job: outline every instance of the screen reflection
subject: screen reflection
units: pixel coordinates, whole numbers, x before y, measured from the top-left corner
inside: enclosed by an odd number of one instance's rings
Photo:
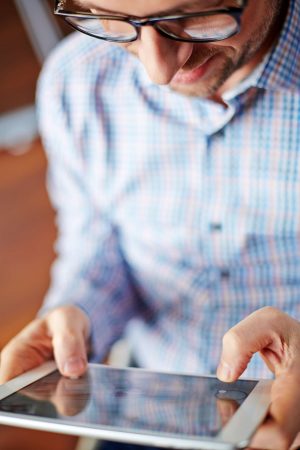
[[[256,385],[255,381],[240,380],[230,385],[221,382],[213,378],[150,372],[138,369],[128,370],[118,369],[97,365],[90,365],[86,375],[78,379],[68,379],[55,372],[0,402],[0,410],[8,412],[17,412],[21,414],[54,418],[72,423],[100,427],[105,427],[142,432],[156,432],[195,436],[215,436],[225,424]]]

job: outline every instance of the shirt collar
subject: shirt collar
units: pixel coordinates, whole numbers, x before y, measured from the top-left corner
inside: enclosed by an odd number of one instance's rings
[[[225,91],[222,97],[225,102],[229,102],[236,97],[245,92],[252,87],[256,87],[265,69],[268,60],[270,55],[268,53],[259,65],[243,80],[239,84],[233,88],[227,91]]]
[[[300,88],[300,2],[297,0],[290,0],[286,19],[277,42],[270,54],[261,76],[257,83],[257,87],[265,89],[270,89],[274,90],[279,89],[296,90]]]

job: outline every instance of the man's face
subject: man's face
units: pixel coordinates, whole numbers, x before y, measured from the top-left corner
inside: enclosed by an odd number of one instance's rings
[[[175,90],[187,95],[206,97],[213,96],[230,77],[239,69],[259,57],[276,36],[279,27],[284,17],[283,5],[289,3],[283,0],[250,0],[242,18],[242,26],[239,34],[223,41],[208,43],[193,43],[173,41],[162,36],[153,28],[148,26],[142,28],[138,40],[127,44],[120,44],[140,59],[153,83],[164,85],[168,84]],[[117,13],[128,16],[146,17],[164,14],[199,12],[206,9],[219,8],[223,6],[233,6],[237,3],[233,0],[169,0],[105,0],[79,0],[82,5],[96,13],[106,12]]]

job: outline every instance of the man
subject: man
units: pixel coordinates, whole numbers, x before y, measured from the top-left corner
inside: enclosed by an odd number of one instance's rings
[[[62,373],[68,376],[82,374],[86,367],[87,351],[96,362],[105,358],[113,342],[125,333],[131,346],[134,359],[140,366],[194,373],[215,373],[220,359],[222,335],[245,317],[251,315],[225,335],[223,356],[218,371],[220,378],[230,381],[241,375],[262,376],[269,372],[261,360],[254,358],[244,372],[253,354],[260,351],[269,368],[277,374],[290,369],[299,370],[300,303],[299,252],[300,182],[299,79],[300,71],[299,44],[300,6],[297,0],[224,1],[210,0],[70,0],[57,2],[55,10],[73,26],[91,37],[79,34],[66,40],[46,65],[39,87],[39,105],[41,128],[49,158],[49,190],[58,214],[59,239],[51,286],[39,318],[22,331],[2,352],[1,379],[7,379],[54,356]]]

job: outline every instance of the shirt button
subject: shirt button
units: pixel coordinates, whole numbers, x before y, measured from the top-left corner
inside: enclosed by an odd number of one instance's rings
[[[210,223],[210,226],[209,227],[211,232],[221,232],[223,228],[221,223]]]
[[[222,269],[220,272],[220,274],[221,278],[225,280],[230,278],[230,271],[226,269]]]

